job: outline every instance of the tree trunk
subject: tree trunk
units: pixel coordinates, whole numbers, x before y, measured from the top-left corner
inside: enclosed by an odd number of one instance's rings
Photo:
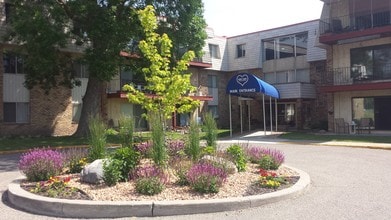
[[[83,98],[82,108],[81,115],[79,121],[77,131],[73,135],[78,137],[87,136],[89,130],[88,125],[89,117],[92,116],[98,115],[102,116],[102,109],[102,99],[104,95],[106,95],[104,87],[105,83],[95,78],[91,77],[90,76],[87,86],[85,94]]]

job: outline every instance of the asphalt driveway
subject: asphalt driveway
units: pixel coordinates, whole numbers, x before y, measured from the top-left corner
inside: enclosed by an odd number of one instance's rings
[[[311,178],[311,185],[305,193],[295,198],[269,204],[256,208],[237,211],[208,214],[201,214],[186,216],[157,217],[152,219],[201,219],[205,220],[224,219],[312,219],[377,219],[391,219],[391,150],[369,149],[361,148],[341,147],[265,142],[260,142],[249,144],[260,146],[280,149],[285,153],[287,165],[300,169],[308,173]],[[60,219],[30,214],[14,209],[8,205],[6,196],[4,196],[8,183],[20,175],[17,168],[18,155],[0,155],[0,191],[3,195],[2,203],[0,203],[0,219],[14,220],[35,219]],[[134,219],[151,219],[149,218],[130,218]]]

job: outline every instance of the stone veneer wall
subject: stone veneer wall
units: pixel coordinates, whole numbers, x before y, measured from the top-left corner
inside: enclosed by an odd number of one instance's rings
[[[316,91],[316,99],[312,104],[310,107],[311,111],[311,117],[310,115],[311,120],[310,124],[326,123],[328,120],[328,102],[327,95],[321,92],[320,89],[322,85],[322,74],[324,74],[325,73],[327,64],[326,61],[315,61],[317,62],[312,62],[310,65],[310,81],[315,85]]]

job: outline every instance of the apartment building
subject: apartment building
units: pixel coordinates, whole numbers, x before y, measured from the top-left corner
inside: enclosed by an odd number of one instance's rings
[[[191,63],[189,70],[192,74],[191,82],[198,90],[191,97],[200,101],[201,105],[194,112],[187,114],[173,114],[173,118],[169,124],[173,127],[180,127],[188,125],[190,119],[202,120],[202,115],[208,111],[212,112],[220,128],[229,128],[229,101],[226,92],[227,82],[237,73],[250,73],[271,84],[277,88],[280,94],[280,99],[276,102],[266,97],[265,119],[267,126],[278,124],[279,129],[321,127],[330,118],[329,109],[327,102],[331,95],[325,97],[321,92],[322,75],[326,65],[326,50],[317,46],[329,47],[322,41],[323,34],[318,40],[321,26],[318,20],[314,20],[278,28],[230,37],[215,36],[212,29],[207,29],[208,36],[204,48],[204,56],[196,59]],[[70,135],[75,131],[82,106],[82,100],[88,80],[88,67],[76,64],[75,69],[81,82],[81,86],[69,89],[59,87],[46,94],[39,87],[28,90],[24,86],[23,56],[14,52],[15,45],[4,42],[1,46],[0,62],[4,66],[0,72],[0,136],[9,135]],[[133,83],[142,91],[144,83],[134,74],[125,67],[119,67],[119,74],[110,81],[102,95],[103,113],[111,126],[118,126],[118,120],[123,115],[132,115],[135,119],[138,129],[147,129],[147,123],[140,116],[145,112],[141,107],[128,102],[125,93],[121,92],[122,86],[126,83]],[[263,124],[262,94],[252,94],[247,96],[233,97],[231,105],[233,128],[237,130],[242,126],[240,121],[248,121],[242,129],[262,128]],[[2,28],[7,22],[7,5],[3,3],[2,7],[1,24]],[[70,51],[76,54],[81,53],[81,49],[70,45]],[[329,55],[327,59],[329,65]]]
[[[277,88],[280,94],[280,98],[276,106],[274,101],[266,97],[265,119],[268,127],[277,123],[280,129],[294,128],[299,129],[314,127],[320,127],[327,122],[327,101],[320,93],[319,89],[321,74],[320,70],[324,69],[326,57],[326,51],[318,46],[317,40],[319,24],[319,20],[315,20],[282,27],[226,38],[225,50],[220,51],[220,59],[215,59],[211,68],[205,68],[204,72],[208,71],[208,77],[218,77],[217,91],[213,94],[214,102],[218,105],[211,105],[217,116],[218,126],[229,128],[229,103],[228,96],[225,92],[227,84],[232,76],[239,73],[250,73],[256,76]],[[263,117],[262,94],[243,94],[243,97],[234,97],[231,104],[233,127],[238,130],[241,121],[250,122],[244,124],[244,130],[255,128],[263,128]],[[212,42],[213,38],[207,40],[208,48],[222,47]]]
[[[347,124],[358,123],[364,118],[370,119],[372,129],[381,130],[391,130],[391,118],[388,114],[391,110],[391,0],[323,0],[324,5],[321,17],[319,41],[327,51],[327,67],[323,74],[321,91],[328,95],[328,121],[330,130],[336,129],[335,121],[342,119]]]

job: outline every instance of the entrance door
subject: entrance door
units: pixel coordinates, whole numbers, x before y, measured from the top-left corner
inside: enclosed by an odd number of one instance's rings
[[[391,118],[390,114],[391,110],[391,97],[376,97],[375,96],[374,101],[375,106],[374,107],[375,113],[374,118],[375,116],[375,129],[378,130],[391,130]]]

